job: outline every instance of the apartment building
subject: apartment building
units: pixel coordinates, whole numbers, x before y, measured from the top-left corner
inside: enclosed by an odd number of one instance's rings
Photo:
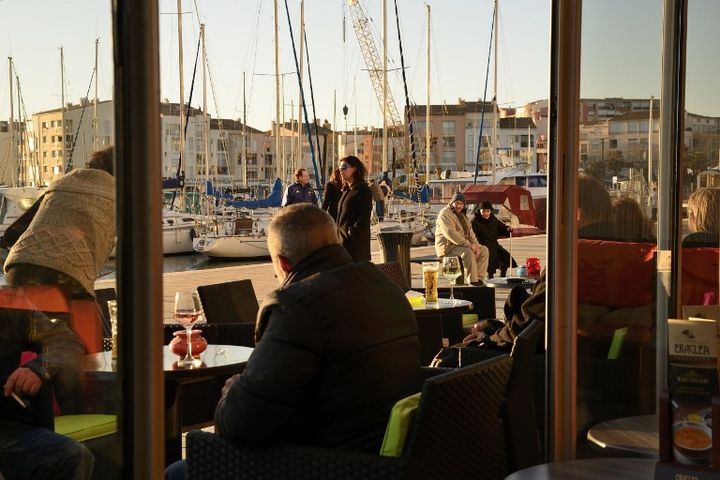
[[[307,169],[312,180],[316,177],[312,159],[312,154],[305,125],[301,123],[300,140],[301,150],[298,156],[298,123],[295,119],[291,121],[282,123],[279,129],[280,143],[280,151],[278,158],[281,177],[286,180],[291,180],[295,170],[301,167]],[[322,124],[318,121],[312,128],[311,133],[316,164],[319,171],[324,171],[326,177],[331,170],[336,161],[332,152],[338,151],[335,147],[335,134],[328,121],[324,120]],[[270,138],[275,130],[273,121],[271,130],[266,133]],[[272,143],[274,147],[274,137]]]
[[[479,149],[480,170],[490,170],[492,166],[492,144],[496,149],[496,162],[499,167],[510,167],[523,164],[534,170],[538,168],[536,141],[537,127],[533,118],[519,116],[520,111],[493,109],[492,103],[473,102],[459,99],[457,105],[430,105],[430,123],[431,143],[429,151],[425,148],[426,140],[426,126],[425,117],[426,107],[418,106],[414,108],[418,157],[418,162],[423,166],[429,155],[431,172],[439,173],[446,170],[461,171],[474,171]],[[494,125],[496,137],[495,143],[492,139]]]

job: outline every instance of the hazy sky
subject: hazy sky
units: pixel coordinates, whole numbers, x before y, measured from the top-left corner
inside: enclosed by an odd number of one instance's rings
[[[60,106],[60,46],[65,47],[66,99],[74,102],[86,95],[94,63],[94,39],[100,38],[99,98],[108,99],[112,93],[112,61],[110,1],[94,0],[48,1],[0,0],[0,58],[14,56],[27,114]],[[209,94],[209,111],[215,116],[242,117],[243,95],[242,78],[245,71],[248,124],[266,130],[275,113],[273,0],[182,0],[186,100],[189,95],[200,21],[206,23],[209,66],[214,88]],[[658,97],[660,91],[662,0],[584,0],[582,96]],[[341,128],[346,126],[340,110],[345,103],[350,109],[347,125],[381,125],[381,111],[371,85],[344,0],[305,0],[305,19],[317,116],[333,122],[333,91],[337,97],[337,120]],[[492,0],[433,0],[431,4],[431,103],[482,99],[493,6]],[[501,0],[498,72],[498,103],[517,105],[547,97],[548,83],[549,0]],[[720,30],[714,27],[720,20],[720,2],[713,0],[690,0],[688,47],[687,109],[699,113],[720,116]],[[426,103],[426,0],[398,0],[408,82],[412,103]],[[160,0],[160,51],[161,97],[178,102],[179,86],[176,0]],[[284,0],[280,0],[280,52],[286,120],[298,113],[291,113],[291,101],[297,110],[297,84]],[[381,0],[361,0],[378,42],[382,25]],[[389,0],[389,52],[392,59],[391,68],[400,67],[393,1]],[[0,63],[0,118],[8,118],[8,80],[6,61]],[[399,72],[391,73],[390,84],[400,112],[405,104]],[[299,31],[299,0],[288,0],[296,39]],[[192,104],[200,107],[202,84],[199,70]],[[493,93],[490,79],[488,100]],[[306,83],[308,107],[310,93]]]

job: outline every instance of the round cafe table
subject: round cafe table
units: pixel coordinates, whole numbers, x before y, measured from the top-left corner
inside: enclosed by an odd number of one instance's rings
[[[587,439],[591,445],[611,454],[658,459],[659,453],[659,421],[657,415],[643,415],[613,419],[594,426],[587,432]]]
[[[657,460],[632,458],[597,458],[591,459],[575,460],[538,465],[518,471],[508,476],[505,480],[605,480],[612,479],[635,480],[653,480]]]
[[[528,290],[531,290],[537,282],[537,278],[523,277],[496,277],[492,278],[486,279],[483,282],[485,286],[492,288],[508,289],[512,289],[514,286],[519,285]]]
[[[207,426],[214,421],[214,413],[225,380],[235,374],[243,371],[253,349],[249,347],[210,344],[200,355],[199,362],[195,361],[194,368],[185,368],[178,365],[178,357],[170,352],[167,344],[163,348],[163,366],[165,385],[165,442],[166,460],[168,464],[181,458],[181,450],[182,432],[191,428]],[[108,382],[108,389],[117,384],[116,363],[111,361],[111,351],[106,351],[88,355],[87,357],[91,365],[88,372],[100,381]]]
[[[441,348],[461,341],[464,335],[462,325],[462,314],[473,309],[473,303],[467,300],[457,299],[453,301],[439,297],[437,304],[411,304],[414,311],[418,325],[418,331],[421,347],[420,357],[421,365],[428,365]]]

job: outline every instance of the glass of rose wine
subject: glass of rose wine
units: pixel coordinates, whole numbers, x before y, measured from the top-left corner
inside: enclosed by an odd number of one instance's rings
[[[176,292],[174,308],[174,317],[177,322],[185,327],[186,332],[187,352],[185,358],[177,363],[191,367],[194,365],[194,358],[192,355],[192,327],[202,316],[202,309],[200,299],[197,292]]]

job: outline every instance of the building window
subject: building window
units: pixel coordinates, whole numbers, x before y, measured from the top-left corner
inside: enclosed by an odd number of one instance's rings
[[[443,135],[454,136],[455,132],[455,121],[443,121],[442,123],[442,127]]]
[[[42,121],[41,126],[43,129],[47,129],[48,127],[48,126],[47,122],[43,122]]]
[[[610,139],[609,142],[609,148],[612,149],[616,149],[617,147],[617,140],[615,139]]]
[[[42,143],[47,143],[47,138],[48,137],[44,136],[42,138]]]
[[[443,144],[443,148],[447,148],[454,149],[455,147],[455,137],[453,136],[444,136],[442,139]]]
[[[56,126],[61,127],[62,127],[63,123],[62,120],[58,120]]]

